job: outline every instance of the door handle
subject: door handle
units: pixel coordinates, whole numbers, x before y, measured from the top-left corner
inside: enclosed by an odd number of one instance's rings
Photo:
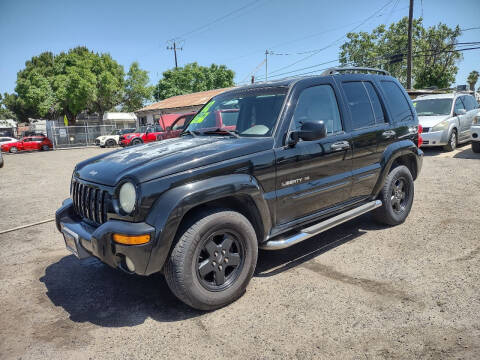
[[[396,132],[392,130],[387,130],[382,133],[382,136],[385,138],[390,138],[395,136],[396,134]]]
[[[350,145],[348,141],[338,141],[340,142],[336,142],[331,145],[331,150],[334,151],[338,151],[350,149]]]

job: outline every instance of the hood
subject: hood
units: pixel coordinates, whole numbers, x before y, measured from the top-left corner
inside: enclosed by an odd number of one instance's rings
[[[79,163],[75,170],[75,176],[85,180],[110,186],[117,184],[120,180],[126,177],[132,178],[139,183],[199,167],[266,150],[273,148],[273,138],[233,138],[226,136],[199,136],[194,138],[188,137],[175,138],[136,146],[104,154]]]
[[[450,118],[450,115],[440,115],[438,116],[418,116],[420,125],[422,125],[422,127],[432,127],[445,120]]]

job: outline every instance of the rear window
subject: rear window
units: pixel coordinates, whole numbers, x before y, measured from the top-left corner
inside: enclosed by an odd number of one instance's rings
[[[391,112],[393,117],[393,120],[399,122],[413,120],[413,115],[411,111],[410,107],[404,93],[396,83],[392,81],[381,81],[381,85],[386,97],[386,101],[389,106]]]

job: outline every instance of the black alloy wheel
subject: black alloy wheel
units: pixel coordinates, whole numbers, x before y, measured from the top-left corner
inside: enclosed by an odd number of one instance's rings
[[[403,212],[406,209],[408,200],[409,190],[408,186],[406,184],[407,180],[402,177],[396,179],[392,185],[391,190],[391,205],[394,211],[397,213]]]
[[[198,252],[196,265],[197,273],[197,278],[202,285],[207,289],[211,291],[222,291],[231,285],[237,278],[243,267],[244,251],[243,247],[239,239],[239,235],[229,231],[218,231],[203,239],[203,244],[198,248]]]

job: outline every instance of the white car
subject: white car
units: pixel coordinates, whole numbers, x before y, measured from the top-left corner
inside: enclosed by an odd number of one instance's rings
[[[447,151],[451,151],[455,149],[459,143],[467,142],[471,140],[471,134],[470,129],[475,117],[479,114],[478,104],[474,97],[466,93],[449,93],[445,94],[440,94],[421,96],[417,97],[413,102],[418,116],[420,125],[424,128],[422,133],[423,143],[422,147],[442,146]]]
[[[4,136],[0,136],[0,146],[4,144],[15,142],[16,142],[18,141],[19,140],[11,137]]]
[[[480,153],[480,114],[479,112],[474,118],[471,128],[471,138],[472,144],[471,142],[472,147],[472,151],[476,153]]]
[[[113,130],[110,134],[97,137],[95,141],[95,145],[102,147],[111,147],[115,146],[119,144],[119,137],[124,134],[131,133],[136,129],[134,128],[129,128],[125,129],[119,129]]]

